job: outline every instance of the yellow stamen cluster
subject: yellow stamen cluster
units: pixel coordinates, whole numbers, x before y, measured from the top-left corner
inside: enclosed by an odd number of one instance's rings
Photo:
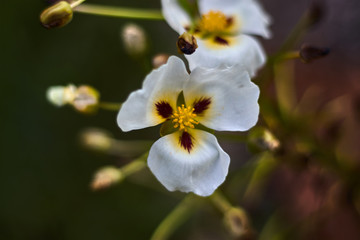
[[[178,128],[179,126],[179,130],[182,131],[182,130],[187,131],[187,128],[192,128],[196,127],[194,125],[198,124],[199,122],[194,119],[197,115],[194,113],[193,113],[195,109],[189,106],[187,107],[185,107],[183,103],[181,107],[179,106],[177,110],[171,117],[174,120],[172,121],[174,124],[174,128]]]
[[[212,33],[223,32],[226,28],[228,24],[227,23],[227,19],[224,13],[223,13],[219,11],[210,11],[206,14],[203,14],[199,24],[201,31]]]

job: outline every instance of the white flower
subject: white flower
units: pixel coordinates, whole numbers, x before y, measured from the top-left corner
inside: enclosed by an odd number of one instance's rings
[[[185,11],[179,4],[179,0],[162,0],[162,8],[163,14],[166,20],[171,27],[181,35],[186,31],[191,33],[196,37],[198,47],[194,53],[190,55],[185,55],[189,63],[191,70],[198,66],[213,68],[223,64],[230,66],[237,64],[242,64],[252,75],[266,62],[266,56],[259,42],[253,37],[248,35],[257,35],[269,38],[271,35],[267,27],[270,23],[270,18],[262,9],[256,0],[198,0],[198,6],[201,16],[194,18],[188,15]]]
[[[118,125],[124,132],[156,125],[163,123],[172,126],[173,132],[157,140],[150,149],[148,160],[149,167],[159,181],[170,191],[179,190],[185,192],[193,192],[202,196],[209,196],[224,181],[227,175],[230,158],[219,145],[214,135],[199,129],[201,125],[220,131],[246,131],[257,123],[259,108],[257,101],[259,96],[259,88],[250,81],[249,74],[240,67],[209,69],[197,68],[189,75],[184,64],[179,58],[173,56],[169,58],[168,63],[151,72],[146,78],[141,89],[133,92],[123,104],[117,118]],[[181,99],[182,95],[185,103],[180,103]]]

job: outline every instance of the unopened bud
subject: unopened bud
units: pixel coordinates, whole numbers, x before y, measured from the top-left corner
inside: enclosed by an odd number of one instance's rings
[[[73,107],[80,112],[85,113],[92,113],[98,109],[99,103],[99,97],[100,95],[97,90],[89,86],[84,85],[77,87],[71,84],[65,87],[61,86],[57,86],[51,87],[47,90],[47,99],[53,104],[57,106],[62,106],[66,104],[73,105]]]
[[[76,92],[76,88],[75,86],[70,84],[71,85],[65,86],[67,87],[61,86],[54,86],[49,88],[46,93],[48,101],[56,106],[62,106],[66,104],[72,103],[75,97]]]
[[[105,131],[100,129],[91,128],[83,131],[81,135],[81,141],[82,143],[85,147],[99,151],[106,151],[110,149],[112,145],[112,139],[110,135],[106,132]]]
[[[190,55],[194,53],[198,46],[197,43],[196,38],[192,35],[189,33],[185,32],[181,35],[180,35],[177,41],[177,44],[178,52],[182,54]]]
[[[225,213],[224,220],[225,224],[228,228],[232,235],[239,237],[244,235],[251,231],[246,214],[243,210],[239,209],[240,208],[233,207]]]
[[[91,189],[95,191],[98,190],[107,188],[118,182],[122,179],[122,175],[120,170],[114,167],[105,167],[100,169],[100,170],[96,172],[93,180],[90,185]]]
[[[75,97],[72,103],[75,109],[83,113],[92,113],[98,109],[100,95],[98,91],[93,88],[89,86],[84,85],[79,87],[78,86]]]
[[[157,54],[157,55],[153,57],[152,62],[153,67],[154,69],[158,68],[164,64],[167,63],[169,56],[168,54]]]
[[[72,20],[73,12],[72,8],[68,2],[64,1],[60,1],[49,7],[42,12],[40,16],[40,21],[43,26],[48,29],[57,28],[62,27],[69,23]]]
[[[323,48],[315,47],[307,45],[303,45],[300,50],[300,57],[303,62],[308,63],[312,62],[314,60],[324,57],[329,54],[330,50],[329,48]]]
[[[147,42],[146,35],[144,29],[139,26],[135,24],[128,24],[123,28],[121,36],[122,34],[122,37],[123,41],[125,50],[127,51],[129,55],[136,56],[137,56],[141,55],[145,53],[147,49]]]
[[[266,150],[275,151],[279,149],[280,145],[280,143],[278,139],[267,129],[261,127],[257,127],[252,129],[249,134],[249,143],[251,147],[255,150],[259,150],[261,151]]]

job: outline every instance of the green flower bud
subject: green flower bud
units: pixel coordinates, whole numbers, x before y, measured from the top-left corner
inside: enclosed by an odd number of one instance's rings
[[[73,11],[69,3],[65,1],[61,1],[49,7],[42,12],[40,16],[40,21],[43,26],[48,29],[57,28],[62,27],[69,23],[72,19],[73,13]]]

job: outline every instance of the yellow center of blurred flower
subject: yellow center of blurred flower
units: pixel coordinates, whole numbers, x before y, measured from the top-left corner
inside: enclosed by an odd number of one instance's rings
[[[210,11],[206,14],[203,14],[199,24],[201,31],[210,33],[214,33],[223,32],[226,28],[228,24],[227,19],[227,18],[224,13],[223,13],[219,11]]]
[[[179,130],[182,131],[182,130],[187,131],[187,128],[192,128],[196,127],[194,125],[198,124],[199,122],[194,119],[197,115],[194,113],[193,113],[195,109],[190,107],[185,107],[184,104],[182,106],[177,108],[177,110],[173,115],[172,113],[171,119],[173,119],[174,127],[174,128],[178,128],[179,126]]]

